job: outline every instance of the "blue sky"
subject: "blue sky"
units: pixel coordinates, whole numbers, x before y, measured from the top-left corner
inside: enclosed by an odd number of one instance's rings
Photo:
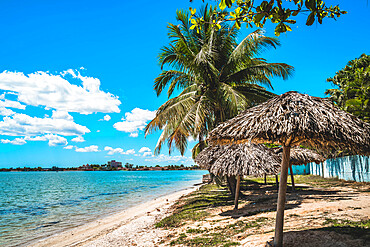
[[[168,43],[166,26],[168,22],[175,23],[175,9],[200,8],[202,1],[196,0],[191,3],[187,0],[175,1],[130,1],[0,1],[0,27],[2,31],[0,42],[0,167],[37,166],[48,167],[55,165],[62,167],[82,165],[88,163],[104,163],[112,159],[142,165],[192,164],[190,150],[194,142],[189,142],[189,149],[183,158],[176,152],[169,156],[165,148],[161,155],[154,157],[151,153],[154,149],[160,133],[156,133],[144,138],[142,128],[153,116],[155,110],[167,100],[165,96],[157,97],[153,90],[153,80],[161,72],[156,58],[160,48]],[[351,1],[338,1],[328,1],[328,3],[339,3],[341,8],[350,12],[336,21],[325,19],[323,25],[304,26],[304,15],[293,28],[292,32],[280,36],[281,47],[261,54],[271,62],[285,62],[295,67],[294,76],[288,80],[273,79],[274,92],[278,94],[293,90],[324,98],[324,90],[331,87],[325,80],[343,67],[350,60],[358,57],[363,53],[370,54],[370,8],[365,0]],[[266,35],[273,36],[273,29],[268,24],[265,28]],[[251,30],[244,29],[238,38],[244,38]]]

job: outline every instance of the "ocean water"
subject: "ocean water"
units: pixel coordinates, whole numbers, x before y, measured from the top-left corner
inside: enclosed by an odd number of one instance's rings
[[[124,210],[130,207],[185,188],[201,182],[203,174],[209,173],[205,171],[97,171],[93,172],[83,171],[65,171],[63,172],[0,172],[0,246],[23,246],[37,239],[46,237],[110,214]]]

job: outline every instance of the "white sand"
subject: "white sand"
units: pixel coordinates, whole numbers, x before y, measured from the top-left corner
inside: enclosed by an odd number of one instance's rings
[[[51,246],[55,247],[70,246],[97,246],[102,247],[107,246],[153,246],[160,241],[160,238],[166,234],[166,230],[156,229],[154,226],[155,223],[166,216],[169,212],[169,208],[182,196],[191,192],[199,188],[199,186],[195,186],[160,198],[155,199],[149,202],[144,203],[108,217],[101,219],[92,222],[69,230],[34,243],[29,246],[36,247],[47,247]]]

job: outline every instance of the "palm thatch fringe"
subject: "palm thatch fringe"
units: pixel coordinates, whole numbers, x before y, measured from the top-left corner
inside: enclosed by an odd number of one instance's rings
[[[314,97],[296,92],[289,92],[275,97],[259,105],[249,109],[235,117],[221,124],[210,132],[209,141],[213,144],[223,144],[252,142],[261,143],[265,142],[279,144],[285,146],[297,146],[301,144],[324,150],[329,150],[333,148],[343,149],[348,149],[357,154],[362,154],[366,155],[370,154],[370,124],[364,122],[352,115],[339,109],[326,99]]]
[[[249,175],[262,177],[265,174],[276,174],[280,167],[280,158],[271,150],[260,144],[252,144],[246,143],[248,144],[223,145],[209,146],[197,155],[195,162],[201,167],[209,170],[213,174],[220,176],[240,176]]]

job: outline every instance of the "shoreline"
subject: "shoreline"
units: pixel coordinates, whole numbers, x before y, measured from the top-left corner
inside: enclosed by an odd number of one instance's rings
[[[139,204],[108,216],[103,217],[87,223],[50,236],[34,241],[25,246],[40,247],[52,246],[56,247],[69,246],[104,246],[104,242],[105,240],[110,241],[105,246],[112,246],[109,235],[121,230],[129,225],[131,230],[133,230],[137,233],[151,226],[154,227],[154,223],[159,219],[164,217],[168,214],[168,210],[181,196],[186,195],[198,189],[202,184],[194,184],[194,185],[180,190],[154,199],[150,201]],[[135,236],[122,236],[122,240],[116,235],[115,240],[119,242],[119,246],[127,246],[129,239]],[[94,244],[94,242],[99,242],[99,244]]]

